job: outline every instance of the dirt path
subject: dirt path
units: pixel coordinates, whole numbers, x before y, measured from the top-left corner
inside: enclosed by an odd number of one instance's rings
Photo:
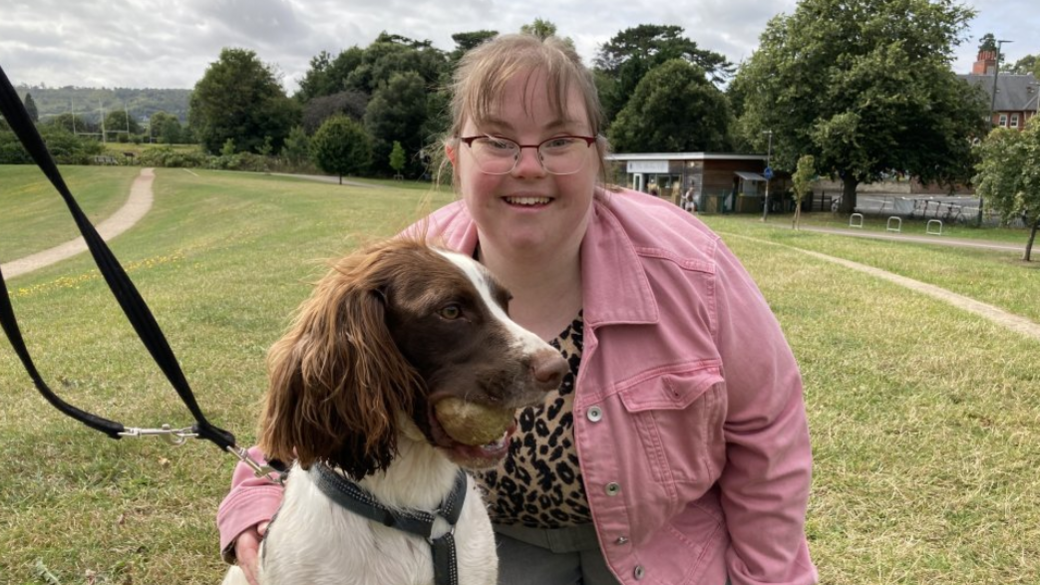
[[[996,307],[947,290],[942,288],[859,263],[766,240],[735,234],[726,234],[727,237],[737,237],[763,244],[781,247],[803,253],[819,259],[834,263],[881,278],[948,303],[959,308],[983,317],[1001,326],[1040,341],[1040,325],[1028,319],[1008,312]]]
[[[147,214],[153,203],[152,185],[154,180],[154,168],[144,168],[133,183],[126,203],[112,215],[96,226],[99,235],[107,241],[125,232]],[[0,265],[4,278],[14,278],[79,254],[88,250],[85,240],[80,237],[46,250]]]

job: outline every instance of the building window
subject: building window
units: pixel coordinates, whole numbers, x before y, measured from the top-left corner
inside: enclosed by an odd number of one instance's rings
[[[1015,113],[1011,115],[1010,124],[1010,128],[1018,128],[1019,126],[1019,113]]]
[[[1006,127],[1008,123],[1008,118],[1007,114],[1006,114],[1001,113],[999,117],[999,124],[997,124],[1001,127]]]

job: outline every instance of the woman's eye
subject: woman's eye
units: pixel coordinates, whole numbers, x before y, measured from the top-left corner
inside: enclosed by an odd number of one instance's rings
[[[447,320],[454,320],[459,318],[462,314],[461,308],[455,304],[445,306],[438,311],[438,315]]]

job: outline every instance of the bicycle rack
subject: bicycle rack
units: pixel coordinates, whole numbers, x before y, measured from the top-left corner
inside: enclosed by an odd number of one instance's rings
[[[863,228],[863,215],[860,213],[854,213],[850,215],[849,224],[849,228]],[[858,223],[854,223],[855,218],[859,220]]]
[[[892,216],[888,218],[886,226],[887,231],[901,232],[902,219],[896,216]],[[892,225],[894,219],[896,222],[896,227],[893,229]]]
[[[927,222],[926,233],[930,235],[942,235],[943,221],[936,219],[932,219]],[[933,224],[938,224],[938,231],[932,231]]]

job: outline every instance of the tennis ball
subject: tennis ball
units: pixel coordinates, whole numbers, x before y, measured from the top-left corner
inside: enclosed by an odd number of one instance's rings
[[[441,400],[434,405],[436,417],[447,434],[454,440],[466,445],[484,445],[500,439],[514,420],[515,409],[502,409],[469,402],[458,398],[450,397]]]

